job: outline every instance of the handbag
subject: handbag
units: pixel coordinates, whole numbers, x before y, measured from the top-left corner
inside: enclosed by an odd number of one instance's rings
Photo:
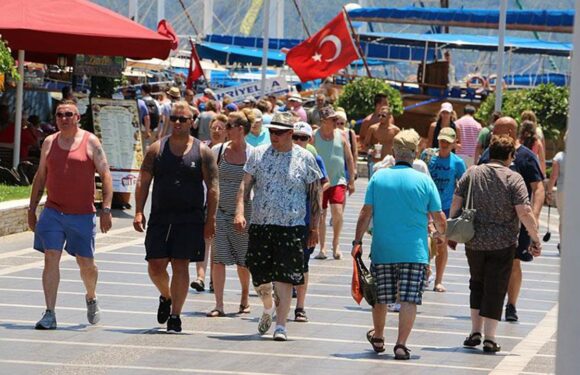
[[[365,265],[362,259],[362,252],[358,252],[354,258],[358,275],[359,287],[365,300],[370,306],[374,306],[377,301],[377,293],[375,279]]]
[[[475,233],[474,228],[474,220],[476,211],[473,207],[472,184],[472,178],[470,175],[469,179],[468,194],[462,212],[459,217],[447,219],[447,225],[446,236],[448,240],[454,241],[460,243],[465,243],[469,241],[473,238]]]

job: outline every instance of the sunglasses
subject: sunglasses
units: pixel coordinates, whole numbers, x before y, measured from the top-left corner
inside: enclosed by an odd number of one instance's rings
[[[57,112],[56,115],[57,118],[64,118],[64,117],[68,118],[72,118],[75,114],[74,112],[68,111],[66,112]]]
[[[293,135],[292,138],[295,141],[308,141],[310,137],[306,135]]]
[[[170,121],[173,122],[177,122],[184,123],[193,118],[191,117],[185,116],[181,116],[171,115],[170,117]]]
[[[270,129],[272,128],[268,129],[270,135],[280,136],[285,134],[290,131],[290,129],[286,130],[278,129]]]
[[[230,129],[242,126],[239,124],[227,122],[226,125],[226,129]]]

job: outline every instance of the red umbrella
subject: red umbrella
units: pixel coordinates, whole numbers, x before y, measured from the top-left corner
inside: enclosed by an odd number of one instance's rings
[[[171,49],[171,40],[117,13],[86,0],[45,0],[41,1],[19,0],[1,0],[0,5],[0,34],[13,51],[22,50],[26,51],[26,61],[55,62],[58,55],[72,55],[79,54],[121,56],[139,59],[158,58],[163,59],[167,58]]]
[[[18,57],[20,74],[22,75],[25,56],[27,61],[56,63],[58,55],[69,56],[68,62],[73,62],[73,56],[77,54],[116,56],[122,56],[140,59],[157,58],[164,59],[168,57],[172,44],[172,40],[144,27],[133,21],[110,10],[85,0],[45,0],[41,1],[19,0],[0,0],[0,34]],[[14,167],[18,165],[19,160],[22,106],[23,84],[21,79],[17,85],[14,151]]]

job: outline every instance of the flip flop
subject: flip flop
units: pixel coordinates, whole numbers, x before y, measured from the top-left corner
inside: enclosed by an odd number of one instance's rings
[[[203,292],[205,289],[205,284],[203,280],[199,279],[197,279],[190,284],[190,287],[198,292]]]
[[[446,288],[441,284],[436,285],[433,289],[433,291],[441,293],[446,292]]]
[[[342,258],[342,254],[341,252],[337,252],[333,254],[333,258],[336,260],[341,260]]]
[[[377,353],[381,353],[385,351],[385,349],[384,338],[377,338],[373,337],[375,331],[376,330],[372,329],[366,333],[367,340],[372,346],[374,351]]]
[[[322,260],[327,259],[327,255],[324,253],[320,252],[313,258],[315,259]]]
[[[248,305],[246,305],[240,304],[239,307],[238,314],[247,314],[251,312],[249,303]]]
[[[214,309],[212,310],[206,314],[206,317],[225,317],[225,315],[224,311],[216,309]]]

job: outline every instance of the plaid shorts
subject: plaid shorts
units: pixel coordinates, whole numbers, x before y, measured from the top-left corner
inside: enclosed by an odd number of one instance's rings
[[[398,263],[394,264],[371,264],[371,273],[375,280],[377,291],[378,304],[389,304],[397,302],[397,292],[399,293],[399,302],[408,302],[418,305],[422,305],[422,296],[426,282],[427,273],[426,271],[427,265],[420,263]]]

